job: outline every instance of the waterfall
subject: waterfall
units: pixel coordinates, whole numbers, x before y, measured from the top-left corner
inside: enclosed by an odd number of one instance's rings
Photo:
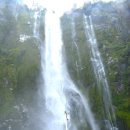
[[[73,43],[76,48],[78,57],[78,62],[76,66],[77,66],[78,72],[79,70],[80,67],[81,69],[81,63],[82,65],[81,60],[80,53],[76,40],[76,32],[75,27],[76,29],[75,24],[75,20],[72,15],[71,21],[71,25],[72,35],[72,39]],[[79,64],[79,65],[78,66],[78,64]]]
[[[44,57],[44,61],[42,58],[42,72],[44,79],[44,87],[45,105],[46,109],[44,117],[46,121],[45,124],[45,130],[76,130],[80,129],[78,128],[82,123],[86,124],[87,121],[87,127],[88,127],[92,130],[99,130],[99,129],[95,121],[94,117],[92,113],[89,105],[88,102],[77,88],[71,79],[68,73],[62,52],[63,46],[60,23],[60,18],[57,12],[51,10],[47,10],[45,16],[45,51],[41,52]]]
[[[61,34],[59,17],[57,17],[55,13],[51,11],[47,11],[45,17],[45,64],[44,73],[45,91],[45,95],[46,107],[49,113],[50,113],[48,119],[49,117],[49,124],[47,125],[47,129],[50,130],[54,129],[57,130],[63,130],[66,121],[65,117],[66,105],[66,99],[64,94],[63,91],[64,80],[62,75],[64,75],[63,68],[64,67],[62,59],[62,45]]]
[[[92,21],[92,17],[90,16],[85,16],[84,14],[84,20],[86,36],[88,39],[88,43],[90,44],[91,52],[91,59],[95,75],[97,80],[98,86],[99,91],[102,90],[103,96],[103,102],[105,109],[106,121],[104,121],[108,123],[106,123],[106,127],[110,130],[113,130],[118,129],[113,125],[115,125],[114,123],[115,119],[115,115],[112,104],[110,92],[108,83],[104,67],[101,57],[100,52],[99,52],[96,38],[93,25]]]
[[[79,79],[80,75],[79,77],[79,71],[80,71],[82,67],[81,63],[82,65],[81,60],[79,48],[77,44],[76,37],[76,32],[75,28],[76,30],[75,24],[75,20],[73,16],[72,15],[71,22],[71,31],[72,35],[71,33],[72,39],[72,44],[74,44],[74,46],[76,49],[78,60],[77,58],[75,65],[76,63],[77,75]]]
[[[34,15],[34,23],[33,27],[34,25],[33,30],[33,37],[37,39],[37,40],[40,44],[42,47],[43,48],[42,42],[43,43],[42,39],[40,37],[39,30],[40,26],[40,22],[39,19],[41,16],[41,11],[43,10],[38,9],[40,10],[36,9],[38,10],[35,10]]]
[[[35,11],[37,12],[34,12],[34,26],[33,33],[34,37],[38,37],[39,35],[39,26],[38,21],[39,11]]]

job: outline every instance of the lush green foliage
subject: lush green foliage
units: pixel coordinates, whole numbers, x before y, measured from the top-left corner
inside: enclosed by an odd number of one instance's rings
[[[130,37],[129,39],[130,29],[129,31],[130,26],[129,1],[127,0],[123,6],[125,8],[120,8],[119,9],[120,5],[116,5],[112,3],[105,4],[101,2],[93,5],[85,5],[83,9],[76,10],[71,14],[65,14],[61,19],[61,24],[63,32],[64,50],[64,54],[69,72],[71,77],[82,92],[89,97],[89,102],[97,120],[103,120],[104,114],[102,106],[102,102],[101,93],[98,92],[97,87],[98,84],[96,82],[93,70],[90,55],[90,48],[87,40],[85,34],[83,19],[83,13],[87,15],[91,14],[93,21],[99,49],[101,53],[106,72],[110,86],[112,94],[112,98],[117,117],[117,121],[122,124],[121,129],[128,130],[130,129],[130,82],[129,78],[130,74]],[[18,119],[22,120],[22,124],[21,122],[13,124],[13,128],[17,130],[25,130],[23,124],[27,124],[27,114],[23,107],[28,108],[32,106],[34,107],[36,103],[37,83],[37,79],[40,73],[40,64],[39,41],[33,36],[34,18],[34,10],[30,10],[25,6],[21,6],[12,1],[7,0],[0,4],[0,13],[1,17],[0,22],[0,86],[0,121],[2,122],[7,119],[10,118],[18,120]],[[39,17],[39,31],[40,37],[44,42],[44,12],[45,11],[41,12],[41,17]],[[82,124],[79,129],[85,130],[88,127],[87,124]],[[21,35],[29,36],[25,41],[21,41],[20,38]],[[73,28],[72,22],[76,23]],[[4,126],[2,130],[5,130]],[[29,127],[31,128],[35,130],[35,128]]]
[[[36,101],[36,95],[35,97],[33,96],[37,94],[37,80],[39,76],[40,68],[40,56],[39,45],[40,45],[36,38],[33,37],[33,35],[34,17],[33,19],[34,12],[30,10],[25,6],[23,6],[17,5],[17,10],[14,10],[14,6],[13,8],[9,3],[9,1],[7,1],[0,9],[1,13],[0,26],[0,76],[0,119],[1,125],[3,122],[7,125],[0,126],[0,129],[4,129],[3,130],[7,129],[9,124],[12,125],[13,130],[14,129],[23,129],[22,127],[24,122],[28,115],[24,109],[32,106],[34,101],[35,99]],[[22,41],[20,38],[25,35],[30,37],[26,38],[28,39]],[[5,121],[9,119],[12,119],[12,122],[4,122]],[[17,120],[17,123],[13,124],[13,120]],[[17,127],[21,127],[22,128],[17,128]]]
[[[109,83],[111,91],[113,103],[115,110],[117,118],[117,122],[121,130],[122,129],[129,130],[130,128],[130,100],[130,84],[129,80],[130,70],[130,46],[129,31],[130,25],[129,16],[130,18],[129,9],[129,1],[123,2],[123,8],[121,4],[115,5],[117,4],[111,3],[105,4],[101,2],[91,5],[85,5],[83,10],[75,10],[72,14],[68,15],[65,14],[62,19],[63,38],[65,45],[66,58],[69,71],[72,78],[83,92],[85,94],[89,95],[92,108],[95,114],[98,119],[103,119],[104,114],[102,108],[102,101],[101,96],[98,92],[96,88],[97,84],[94,76],[90,56],[90,49],[85,36],[83,21],[83,13],[86,15],[92,15],[93,22],[98,44],[99,49],[101,53]],[[75,31],[76,35],[74,40],[72,36],[73,31],[72,26],[72,21],[76,22],[75,23]],[[81,60],[79,61],[79,55]],[[76,48],[75,42],[77,44]]]

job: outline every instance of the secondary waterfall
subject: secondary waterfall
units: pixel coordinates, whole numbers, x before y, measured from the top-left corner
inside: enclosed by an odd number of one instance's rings
[[[34,37],[39,37],[39,28],[38,17],[40,12],[39,11],[35,11],[37,12],[34,12],[34,26],[33,33]]]
[[[76,42],[76,32],[75,27],[76,29],[75,24],[75,20],[72,16],[71,20],[71,24],[72,36],[73,43],[75,47],[77,52],[78,58],[76,62],[77,71],[79,72],[79,68],[81,68],[81,63],[82,65],[81,61],[80,52],[78,46]],[[78,64],[79,64],[79,65],[78,66]]]
[[[44,116],[43,118],[46,118],[45,126],[45,130],[78,130],[80,126],[81,126],[84,122],[85,126],[87,121],[87,127],[88,127],[92,130],[99,130],[99,129],[94,119],[94,117],[90,109],[88,102],[79,91],[74,84],[71,79],[68,73],[62,52],[63,46],[61,30],[60,25],[60,18],[58,14],[54,11],[50,10],[47,10],[45,16],[45,52],[41,52],[42,54],[40,55],[44,55],[44,60],[41,61],[43,65],[42,68],[42,72],[44,79],[44,86],[45,104],[47,116],[46,117]]]
[[[109,89],[108,81],[107,80],[105,71],[103,63],[101,57],[100,52],[99,52],[96,38],[93,25],[92,21],[92,17],[90,16],[84,16],[84,22],[85,26],[86,36],[88,39],[89,44],[90,42],[91,54],[91,59],[94,71],[97,81],[99,89],[99,91],[103,91],[100,93],[103,93],[103,101],[105,109],[105,113],[106,119],[105,124],[106,122],[106,128],[110,130],[114,130],[118,129],[113,125],[115,125],[114,123],[115,119],[115,115],[112,104],[111,97]]]

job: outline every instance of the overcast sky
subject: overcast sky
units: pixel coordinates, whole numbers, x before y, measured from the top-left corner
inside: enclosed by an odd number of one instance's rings
[[[89,1],[93,2],[100,1],[108,2],[113,1],[117,1],[115,0],[23,0],[25,4],[29,6],[30,8],[32,5],[32,3],[36,3],[42,6],[47,8],[48,9],[58,11],[62,13],[63,12],[70,10],[73,6],[75,4],[78,6],[76,7],[81,7],[84,3],[85,2],[91,2]]]

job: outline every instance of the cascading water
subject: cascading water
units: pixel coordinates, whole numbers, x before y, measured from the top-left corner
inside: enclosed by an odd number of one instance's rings
[[[98,81],[99,90],[102,90],[103,96],[103,101],[105,109],[106,127],[109,130],[117,130],[117,128],[113,126],[116,124],[114,124],[115,119],[115,115],[112,104],[111,97],[109,89],[108,81],[107,80],[105,71],[104,66],[102,62],[101,56],[99,51],[98,48],[97,41],[95,35],[94,29],[91,16],[85,16],[84,14],[84,22],[85,26],[86,36],[88,39],[89,44],[90,42],[91,54],[91,59],[95,75],[96,75],[97,83]],[[102,85],[102,89],[101,87]]]
[[[65,74],[61,71],[63,71],[62,60],[61,56],[62,52],[62,45],[60,27],[59,18],[51,11],[47,11],[45,17],[45,66],[44,71],[45,91],[46,108],[50,114],[49,115],[49,124],[47,125],[47,129],[50,130],[54,129],[57,130],[63,130],[66,121],[65,117],[66,105],[66,99],[64,94],[63,93],[63,80],[64,80],[62,75]]]
[[[37,12],[34,12],[34,26],[33,33],[34,37],[38,37],[39,36],[39,32],[38,28],[39,30],[38,25],[39,25],[38,22],[39,11],[35,11]]]
[[[81,68],[81,60],[80,53],[76,40],[76,36],[75,23],[74,19],[75,20],[72,15],[71,21],[71,25],[72,29],[71,27],[72,33],[72,39],[73,43],[76,48],[78,56],[78,61],[76,61],[76,65],[78,73],[79,73],[79,69]]]
[[[80,92],[79,92],[69,76],[68,71],[67,73],[66,65],[63,58],[62,51],[63,44],[61,36],[60,19],[59,15],[54,11],[50,10],[47,10],[45,16],[45,52],[41,52],[42,54],[40,55],[44,56],[44,60],[41,61],[43,65],[42,68],[42,73],[44,77],[44,86],[45,104],[47,116],[43,117],[46,118],[45,126],[45,130],[74,130],[78,130],[81,123],[86,123],[87,120],[88,126],[86,126],[93,130],[97,130],[99,129],[95,121],[92,113],[90,109],[87,101]]]
[[[43,43],[42,39],[40,38],[39,31],[39,26],[40,24],[39,19],[41,16],[41,10],[39,9],[40,10],[37,9],[34,13],[34,22],[33,33],[33,37],[37,39],[38,41],[39,42],[40,42],[42,47],[43,47],[42,43]]]
[[[77,73],[78,82],[80,82],[79,79],[80,79],[80,75],[79,74],[82,67],[81,63],[82,65],[81,60],[80,53],[78,45],[76,39],[76,28],[75,23],[75,19],[72,15],[71,20],[71,31],[72,45],[72,49],[73,51],[76,50],[77,58],[75,62],[75,65]]]

